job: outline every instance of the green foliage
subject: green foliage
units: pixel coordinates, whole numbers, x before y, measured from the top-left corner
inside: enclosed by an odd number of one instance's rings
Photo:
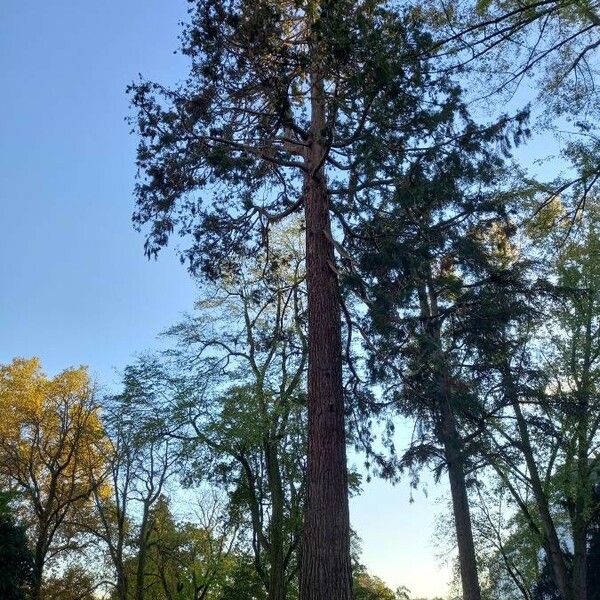
[[[393,453],[389,460],[379,459],[385,476],[394,476],[396,466],[413,468],[439,455],[440,377],[447,378],[451,403],[457,419],[469,414],[474,419],[482,409],[479,405],[480,374],[473,371],[467,358],[478,354],[503,321],[517,316],[514,311],[500,306],[495,296],[497,286],[513,289],[519,286],[519,258],[514,241],[514,196],[501,187],[508,180],[502,154],[512,142],[521,140],[527,133],[524,114],[518,114],[513,122],[505,118],[489,127],[478,127],[470,118],[460,98],[456,96],[446,103],[439,116],[429,115],[429,134],[433,141],[424,161],[419,157],[407,163],[395,182],[385,193],[365,195],[360,213],[346,216],[353,227],[347,234],[347,248],[353,259],[352,267],[343,279],[348,291],[357,297],[357,319],[370,338],[366,350],[372,383],[389,386],[386,404],[417,420],[418,426],[415,444],[399,464]],[[454,141],[434,143],[448,136]]]
[[[465,109],[458,99],[460,88],[445,75],[439,76],[426,58],[431,47],[431,35],[422,19],[386,3],[372,1],[323,3],[262,0],[236,3],[216,0],[192,3],[189,23],[182,34],[182,52],[190,61],[190,77],[175,89],[143,81],[129,88],[136,116],[132,121],[140,140],[137,159],[142,178],[136,189],[137,205],[133,221],[147,232],[146,252],[154,256],[177,230],[189,242],[182,255],[192,268],[218,280],[222,268],[235,270],[240,256],[251,256],[270,239],[265,235],[277,221],[302,207],[305,172],[304,150],[311,135],[311,88],[306,84],[317,63],[323,82],[327,130],[318,133],[327,149],[322,161],[333,200],[332,214],[344,232],[347,214],[359,213],[371,190],[386,189],[390,182],[402,177],[408,157],[430,160],[429,143],[467,148],[481,135],[476,128],[455,139],[450,123]],[[492,138],[498,131],[492,127],[487,133]]]
[[[148,548],[144,577],[145,597],[149,600],[160,600],[166,597],[175,600],[190,600],[200,597],[210,600],[221,599],[224,587],[231,576],[230,573],[240,557],[234,551],[235,531],[222,522],[224,517],[221,507],[214,499],[207,498],[203,509],[206,522],[202,524],[195,524],[191,522],[176,522],[171,512],[168,500],[163,495],[152,509]]]
[[[27,587],[33,582],[33,556],[27,544],[24,528],[16,524],[9,505],[11,495],[5,492],[0,492],[0,597],[4,600],[25,600]]]
[[[127,369],[126,411],[118,421],[159,439],[175,437],[181,445],[182,483],[189,488],[209,482],[226,494],[228,504],[221,509],[252,553],[256,576],[266,590],[276,574],[288,593],[292,595],[298,566],[297,551],[301,530],[304,489],[306,419],[305,394],[306,342],[304,336],[305,319],[303,277],[303,258],[298,248],[301,235],[297,228],[283,228],[272,231],[273,243],[268,264],[262,254],[246,262],[236,271],[224,273],[220,282],[204,289],[204,296],[197,302],[196,311],[167,332],[172,348],[164,354],[144,357]],[[177,546],[175,533],[171,532],[172,560],[181,555],[185,548]],[[183,594],[188,587],[189,578],[172,579],[168,589],[180,586]],[[228,583],[218,576],[219,586]]]
[[[263,583],[258,576],[255,568],[250,557],[245,555],[240,555],[233,558],[229,565],[229,570],[225,574],[225,580],[222,585],[219,598],[218,600],[266,600],[267,596]]]

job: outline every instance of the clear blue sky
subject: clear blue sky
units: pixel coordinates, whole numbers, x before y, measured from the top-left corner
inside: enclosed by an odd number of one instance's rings
[[[39,355],[51,373],[71,364],[88,364],[93,374],[104,384],[114,379],[113,367],[123,367],[133,354],[153,345],[156,333],[174,321],[180,312],[191,307],[195,288],[171,250],[157,262],[148,262],[143,255],[143,239],[131,226],[135,142],[124,119],[129,111],[124,87],[141,72],[162,80],[176,79],[184,65],[172,52],[177,43],[178,21],[185,16],[185,1],[133,0],[98,2],[58,0],[54,2],[6,0],[0,3],[0,56],[3,92],[0,98],[0,224],[0,361],[6,361],[15,356]]]
[[[102,385],[112,385],[118,378],[117,373],[135,354],[155,345],[156,334],[177,320],[180,313],[191,308],[195,295],[194,285],[170,249],[155,262],[148,262],[143,255],[143,238],[131,228],[135,143],[124,120],[129,109],[124,87],[139,73],[166,83],[182,77],[186,65],[172,52],[177,46],[178,22],[185,17],[185,0],[108,0],[101,2],[74,0],[1,0],[0,5],[0,66],[2,75],[0,109],[0,363],[17,356],[40,356],[50,374],[71,365],[86,364]],[[434,516],[441,507],[417,492],[416,502],[410,505],[408,483],[395,488],[381,481],[366,485],[364,495],[352,501],[352,523],[363,540],[364,562],[393,586],[406,584],[415,595],[445,594],[448,569],[439,570],[432,540]],[[446,493],[442,485],[436,494]]]

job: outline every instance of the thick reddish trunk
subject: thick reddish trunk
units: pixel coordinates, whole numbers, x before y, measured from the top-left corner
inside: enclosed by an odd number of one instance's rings
[[[301,574],[301,600],[350,600],[352,593],[351,588],[350,540],[342,368],[341,323],[337,274],[334,267],[334,251],[332,243],[328,195],[322,165],[324,150],[320,142],[320,137],[325,128],[322,84],[317,74],[313,79],[312,142],[308,152],[308,163],[311,167],[305,186],[306,254],[308,305],[308,442],[307,465],[307,504],[305,516]]]

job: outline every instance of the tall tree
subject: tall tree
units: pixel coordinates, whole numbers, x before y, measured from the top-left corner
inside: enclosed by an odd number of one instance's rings
[[[552,218],[542,215],[560,249],[546,281],[536,282],[529,277],[529,285],[515,286],[509,292],[497,286],[492,295],[498,312],[505,315],[504,322],[496,321],[497,327],[487,332],[484,356],[492,382],[490,395],[498,398],[484,428],[486,435],[480,438],[491,466],[546,555],[547,561],[560,598],[586,600],[588,528],[599,507],[593,499],[593,474],[598,470],[594,447],[598,434],[597,404],[594,399],[597,376],[596,278],[597,266],[597,209],[591,206],[581,224],[581,229],[569,243],[563,246],[564,236],[556,228]]]
[[[125,368],[122,393],[105,399],[103,420],[109,437],[106,454],[107,466],[104,478],[107,484],[103,489],[95,488],[94,497],[96,519],[88,527],[95,536],[105,544],[116,576],[115,595],[118,600],[144,600],[146,592],[147,564],[157,505],[160,501],[180,459],[179,445],[164,436],[165,425],[163,413],[155,412],[156,396],[161,393],[156,377],[157,367],[150,361],[140,361]],[[134,557],[134,576],[127,576],[126,567],[130,556]]]
[[[193,268],[213,277],[225,261],[235,265],[235,258],[266,242],[271,224],[304,207],[306,226],[306,272],[308,296],[308,420],[307,506],[305,518],[301,586],[304,599],[349,599],[351,590],[340,310],[331,213],[354,202],[355,192],[387,185],[397,170],[397,154],[405,154],[404,131],[418,131],[413,90],[427,83],[414,48],[428,43],[429,38],[382,2],[335,0],[232,2],[209,0],[191,3],[191,22],[183,34],[183,52],[193,63],[188,81],[175,90],[144,82],[132,86],[133,104],[138,110],[137,128],[142,138],[137,160],[144,177],[137,189],[138,207],[133,220],[140,226],[150,225],[146,253],[155,255],[175,228],[191,237],[192,244],[184,253]]]
[[[470,120],[457,91],[446,99],[445,112],[429,114],[428,151],[403,164],[403,176],[388,193],[369,197],[362,212],[348,220],[354,225],[347,230],[350,254],[357,258],[344,279],[359,299],[358,328],[365,338],[373,384],[384,385],[382,403],[416,419],[418,436],[413,445],[399,462],[380,460],[384,475],[393,476],[396,467],[412,467],[421,462],[435,461],[440,469],[448,469],[464,598],[480,599],[480,589],[469,509],[467,479],[471,461],[469,443],[477,433],[474,424],[483,410],[479,401],[479,378],[472,364],[473,345],[469,339],[469,320],[481,311],[479,290],[495,279],[509,281],[511,263],[497,260],[496,245],[502,246],[510,231],[509,196],[496,189],[496,180],[503,176],[501,151],[506,149],[512,135],[521,140],[524,115],[517,115],[512,132],[504,120],[490,127],[478,127]]]

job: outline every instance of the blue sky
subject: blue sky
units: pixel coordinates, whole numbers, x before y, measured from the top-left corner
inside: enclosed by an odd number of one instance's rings
[[[194,301],[194,286],[172,252],[166,252],[158,262],[148,262],[143,255],[143,239],[131,226],[135,142],[124,119],[129,109],[124,87],[141,72],[168,82],[181,74],[182,62],[171,52],[175,48],[179,20],[185,16],[185,2],[152,0],[93,3],[70,0],[21,2],[9,0],[0,4],[0,54],[4,92],[0,98],[1,129],[0,144],[0,216],[2,225],[0,275],[0,360],[6,361],[15,355],[39,354],[50,372],[68,365],[86,363],[103,384],[114,378],[113,367],[122,367],[134,353],[152,345],[156,334]]]
[[[9,361],[15,356],[40,356],[48,372],[54,373],[70,365],[87,364],[101,385],[112,386],[118,379],[118,372],[134,355],[156,344],[156,335],[192,307],[196,288],[172,250],[164,252],[157,262],[148,262],[143,255],[143,238],[131,228],[135,142],[124,120],[129,110],[124,87],[139,74],[164,82],[175,81],[185,73],[185,62],[172,52],[177,46],[178,22],[185,17],[185,0],[30,1],[6,0],[0,3],[0,60],[3,92],[0,96],[0,363]],[[395,488],[384,482],[372,482],[352,504],[353,525],[363,540],[364,562],[391,585],[407,585],[414,595],[445,594],[449,570],[439,567],[432,537],[435,514],[444,508],[433,499],[447,494],[445,486],[432,487],[429,499],[417,491],[411,505],[408,483]]]

